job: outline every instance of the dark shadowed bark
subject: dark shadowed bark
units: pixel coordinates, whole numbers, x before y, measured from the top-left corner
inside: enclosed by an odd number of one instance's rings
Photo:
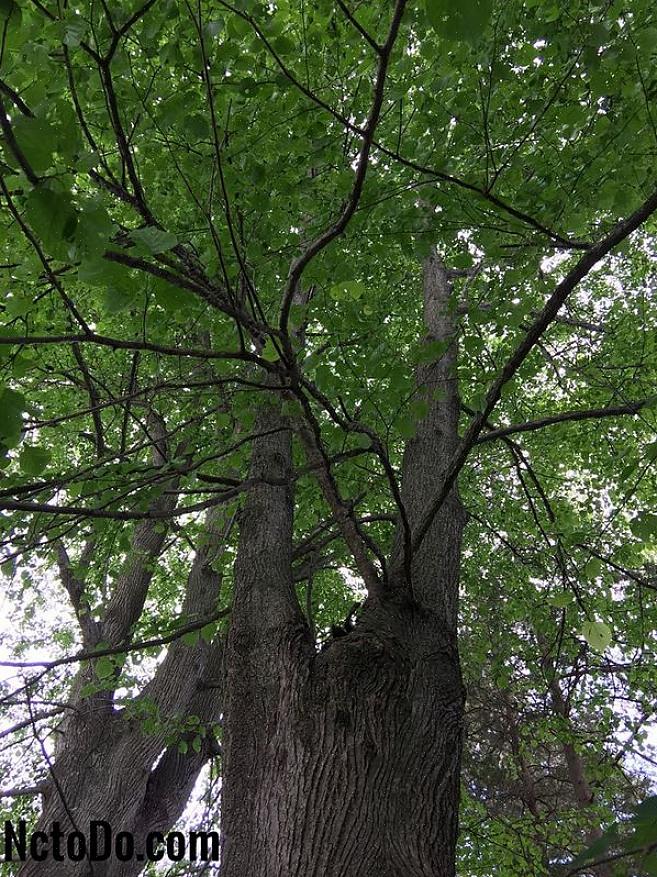
[[[290,542],[293,502],[286,475],[290,467],[290,439],[275,409],[263,409],[258,431],[281,430],[258,441],[254,448],[251,476],[264,482],[251,491],[243,511],[231,628],[226,649],[225,754],[222,809],[223,877],[268,877],[274,875],[449,877],[454,874],[463,697],[455,634],[460,538],[465,517],[455,493],[441,511],[419,557],[412,563],[412,584],[403,570],[376,596],[370,595],[352,633],[334,640],[316,654],[292,586]],[[456,443],[457,407],[454,331],[449,314],[449,287],[442,264],[433,256],[425,264],[425,313],[429,342],[447,339],[448,353],[418,371],[418,392],[430,399],[429,412],[404,458],[403,493],[411,526],[441,477],[441,466]]]

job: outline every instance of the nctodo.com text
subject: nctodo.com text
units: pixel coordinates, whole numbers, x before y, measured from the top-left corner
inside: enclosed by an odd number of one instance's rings
[[[105,861],[109,860],[155,862],[167,859],[174,862],[187,861],[213,862],[219,860],[219,834],[214,831],[190,831],[186,833],[179,831],[172,831],[166,834],[154,830],[145,836],[142,849],[137,849],[133,835],[126,831],[114,831],[106,820],[91,820],[87,834],[77,828],[73,830],[64,830],[58,821],[52,823],[49,830],[29,831],[25,819],[14,822],[7,820],[4,825],[4,862],[35,860],[39,862],[49,861]]]

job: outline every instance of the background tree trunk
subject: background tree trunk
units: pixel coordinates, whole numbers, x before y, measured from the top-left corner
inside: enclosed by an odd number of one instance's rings
[[[142,851],[147,832],[169,830],[182,814],[199,773],[215,748],[211,737],[204,738],[199,753],[190,746],[186,754],[179,753],[178,742],[169,743],[165,724],[194,714],[206,728],[220,720],[223,687],[216,684],[222,673],[223,646],[219,639],[209,644],[201,638],[192,645],[180,639],[170,644],[167,655],[130,710],[116,708],[111,683],[103,690],[85,693],[84,685],[99,682],[92,661],[83,664],[72,686],[67,719],[62,725],[43,798],[43,808],[36,829],[48,832],[56,820],[65,832],[77,829],[87,836],[90,820],[107,820],[114,832],[128,831],[134,834],[136,851]],[[153,521],[138,524],[122,571],[115,584],[102,619],[94,628],[95,644],[102,641],[116,648],[129,645],[133,625],[142,613],[154,565],[163,546],[167,530]],[[187,579],[182,614],[187,622],[210,617],[217,605],[221,581],[211,565],[223,548],[227,526],[224,513],[216,509],[207,515],[205,537],[198,545]],[[27,861],[20,870],[20,877],[83,875],[97,877],[135,877],[143,868],[142,861],[119,862],[113,857],[106,862]],[[155,733],[145,733],[139,709],[140,703],[159,718]],[[163,465],[168,457],[159,441],[153,459]],[[176,504],[174,494],[155,504]],[[78,581],[77,590],[83,595],[85,585]],[[66,559],[61,555],[60,568]]]

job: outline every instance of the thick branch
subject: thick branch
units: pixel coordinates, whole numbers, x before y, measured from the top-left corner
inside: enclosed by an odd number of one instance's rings
[[[404,570],[404,578],[412,588],[413,597],[424,605],[438,609],[449,624],[455,623],[458,586],[458,550],[465,517],[456,493],[452,491],[448,510],[433,521],[430,540],[418,550],[414,550],[407,527],[416,528],[428,503],[443,479],[447,464],[458,444],[459,403],[456,366],[457,352],[455,317],[452,299],[452,289],[448,273],[439,256],[434,253],[425,260],[423,268],[423,300],[424,322],[427,333],[423,347],[431,352],[431,345],[437,347],[429,362],[418,367],[416,377],[417,398],[423,400],[427,407],[427,415],[419,420],[415,437],[409,440],[405,448],[402,466],[402,496],[408,516],[408,527],[400,526],[396,534],[394,568]]]
[[[85,545],[78,566],[78,572],[74,572],[71,562],[63,542],[57,542],[57,557],[60,576],[64,587],[68,594],[79,624],[85,649],[92,649],[100,639],[100,631],[98,623],[91,616],[89,603],[85,596],[85,584],[83,576],[86,572],[95,549],[95,541],[90,539]]]
[[[131,629],[140,616],[154,571],[154,566],[165,542],[167,528],[164,524],[147,521],[137,525],[123,570],[116,583],[101,622],[103,638],[112,646],[121,644],[127,640]],[[148,417],[148,431],[152,446],[153,465],[165,466],[168,456],[165,422],[155,411],[151,410]],[[175,508],[177,497],[176,488],[178,479],[173,477],[170,493],[164,493],[153,502],[152,508],[158,512],[169,513]]]
[[[533,421],[496,428],[478,437],[474,443],[477,445],[497,440],[513,434],[534,431],[559,423],[570,422],[638,414],[651,400],[645,399],[624,405],[593,409],[584,409],[562,412],[558,414],[548,416]]]
[[[181,613],[182,617],[192,620],[210,619],[215,613],[220,594],[222,576],[216,567],[225,549],[235,518],[235,512],[227,514],[225,510],[214,509],[207,514],[204,530],[199,536],[197,548],[189,571]],[[164,660],[159,666],[152,680],[142,693],[156,702],[162,715],[184,714],[190,699],[195,692],[189,681],[199,676],[199,667],[205,666],[213,647],[200,636],[195,643],[189,644],[178,638],[171,646]]]

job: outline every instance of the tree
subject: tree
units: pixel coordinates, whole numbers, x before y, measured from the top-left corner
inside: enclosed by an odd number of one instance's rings
[[[8,596],[17,613],[4,689],[8,813],[73,828],[110,818],[137,838],[175,826],[207,764],[220,780],[222,877],[424,875],[488,875],[657,873],[655,803],[646,774],[655,680],[655,324],[655,11],[651,4],[441,2],[285,2],[149,0],[123,4],[2,0],[0,64],[1,192],[4,211],[0,518]],[[144,862],[24,863],[11,874],[137,875]]]

